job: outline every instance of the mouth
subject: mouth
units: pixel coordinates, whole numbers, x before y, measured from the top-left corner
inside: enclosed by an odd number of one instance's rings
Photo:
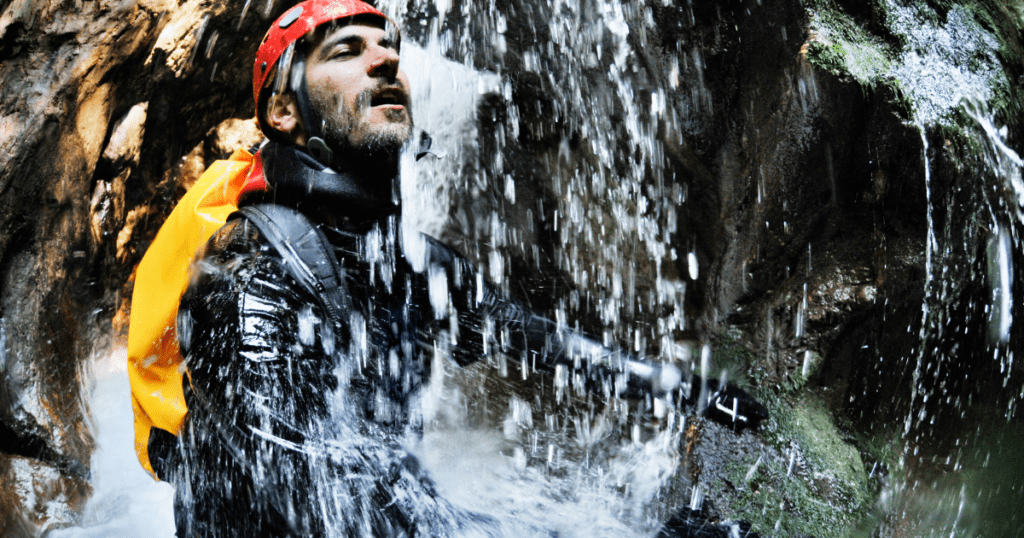
[[[396,86],[383,88],[374,92],[371,96],[369,104],[371,108],[380,107],[395,109],[400,109],[407,106],[407,93],[401,88]]]

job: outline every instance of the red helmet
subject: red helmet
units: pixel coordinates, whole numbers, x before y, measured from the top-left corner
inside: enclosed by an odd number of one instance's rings
[[[274,22],[266,34],[257,52],[253,73],[253,88],[254,98],[259,115],[260,94],[275,64],[289,46],[320,25],[334,20],[361,15],[372,15],[390,21],[385,15],[375,8],[359,0],[306,0],[288,10]]]

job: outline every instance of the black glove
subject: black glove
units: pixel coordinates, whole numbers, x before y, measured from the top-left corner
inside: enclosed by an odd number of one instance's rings
[[[728,383],[720,387],[718,380],[708,379],[707,384],[708,401],[704,412],[704,416],[726,426],[734,427],[737,431],[747,428],[755,428],[764,420],[768,418],[768,410],[752,396],[743,390]],[[699,392],[699,378],[694,376],[695,381],[693,382],[694,392]],[[698,393],[693,396],[699,397]]]

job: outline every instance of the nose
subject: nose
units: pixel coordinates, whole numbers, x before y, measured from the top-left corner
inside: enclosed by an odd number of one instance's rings
[[[389,79],[394,79],[397,75],[399,63],[399,52],[393,48],[379,45],[371,45],[368,52],[370,56],[370,63],[368,69],[368,75],[375,77],[381,77]]]

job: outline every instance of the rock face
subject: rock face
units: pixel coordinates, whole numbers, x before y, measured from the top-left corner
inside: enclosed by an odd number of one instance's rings
[[[901,437],[930,458],[961,438],[967,399],[987,422],[1015,401],[1021,368],[1005,358],[1021,345],[1022,324],[1000,331],[999,252],[1008,252],[1004,280],[1019,283],[1023,264],[1012,168],[973,115],[1001,117],[1010,147],[1020,147],[1021,14],[997,2],[873,2],[869,7],[827,0],[763,2],[507,2],[390,3],[385,9],[405,23],[406,40],[437,43],[447,57],[493,74],[502,82],[479,98],[475,146],[452,180],[451,220],[443,231],[509,292],[551,315],[631,346],[639,354],[699,364],[700,348],[710,345],[712,376],[721,370],[766,401],[776,417],[759,432],[733,433],[693,417],[679,450],[685,463],[656,511],[667,514],[699,484],[723,518],[750,518],[757,532],[837,537],[868,513],[882,484],[902,480]],[[133,269],[173,203],[212,160],[260,140],[251,119],[250,60],[268,23],[290,5],[285,2],[166,0],[72,2],[13,0],[0,17],[0,318],[0,535],[31,536],[72,522],[89,493],[88,470],[92,445],[82,398],[89,356],[112,334],[124,338]],[[967,96],[971,87],[989,88],[973,112],[941,96]],[[933,84],[922,73],[930,69],[963,75]],[[530,384],[510,387],[496,385],[529,401]],[[530,424],[544,424],[542,405]],[[962,383],[968,370],[980,383]]]
[[[229,132],[215,129],[224,119],[247,116],[248,64],[268,15],[254,11],[241,20],[242,2],[208,4],[201,2],[6,2],[0,21],[0,147],[0,188],[4,202],[0,211],[0,368],[4,372],[0,385],[0,535],[29,536],[72,522],[89,492],[89,459],[93,448],[83,400],[89,357],[109,339],[111,319],[123,326],[131,288],[129,276],[166,212],[208,160],[219,157]],[[254,128],[243,125],[245,145],[252,144]]]

